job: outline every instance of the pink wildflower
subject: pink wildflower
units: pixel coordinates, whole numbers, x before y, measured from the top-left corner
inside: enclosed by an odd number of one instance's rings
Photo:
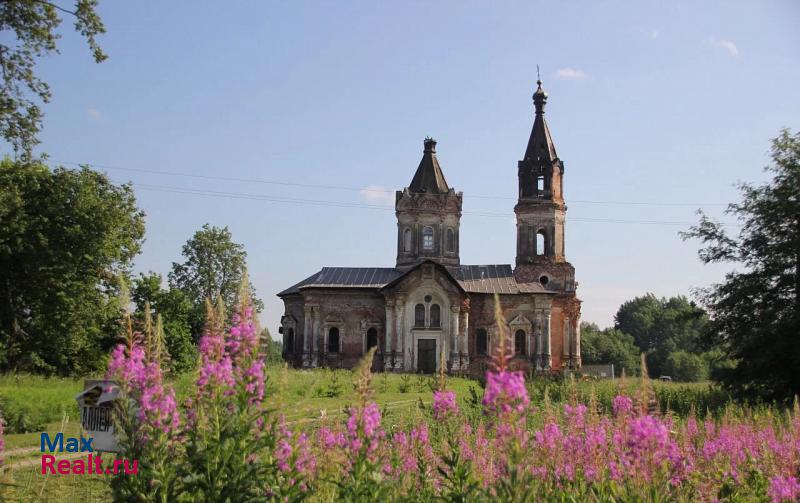
[[[612,408],[614,416],[625,416],[631,414],[633,411],[633,402],[631,398],[627,396],[623,395],[618,395],[613,399],[612,404]]]
[[[800,482],[797,477],[793,477],[775,476],[770,479],[769,495],[773,503],[796,502],[800,497]]]
[[[450,391],[435,391],[433,399],[433,415],[435,419],[440,420],[458,412],[458,407],[456,403],[456,396],[454,392]]]
[[[498,371],[500,372],[487,372],[486,376],[487,380],[485,394],[482,402],[487,412],[497,414],[506,413],[514,411],[522,413],[530,403],[522,372]]]

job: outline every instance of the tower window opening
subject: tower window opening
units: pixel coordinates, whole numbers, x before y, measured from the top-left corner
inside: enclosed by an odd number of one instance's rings
[[[415,307],[415,311],[414,326],[417,327],[425,327],[425,306],[422,304],[417,304]]]
[[[434,246],[434,233],[432,227],[425,227],[423,230],[423,249],[428,250],[433,250]]]
[[[446,238],[446,247],[448,252],[454,252],[455,250],[455,242],[454,233],[453,229],[449,228],[447,229]]]
[[[406,228],[403,233],[403,250],[408,253],[412,251],[412,232],[410,229]]]
[[[537,231],[536,240],[536,256],[542,256],[546,255],[546,243],[545,234],[543,230]]]
[[[544,176],[538,176],[537,179],[537,191],[541,196],[544,192]]]

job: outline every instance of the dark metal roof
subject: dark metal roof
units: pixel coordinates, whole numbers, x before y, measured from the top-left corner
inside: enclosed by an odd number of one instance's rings
[[[435,148],[437,142],[431,138],[426,138],[424,142],[424,152],[423,157],[408,188],[411,193],[422,193],[445,194],[450,190],[445,179],[437,158]]]
[[[394,268],[352,267],[324,267],[322,270],[278,294],[280,296],[297,293],[302,289],[309,288],[379,288],[399,277],[403,272]]]
[[[536,293],[552,293],[547,290],[538,282],[532,283],[518,284],[513,275],[513,268],[507,264],[499,265],[465,265],[445,268],[459,285],[468,293],[505,294]],[[376,289],[381,288],[400,278],[408,272],[392,268],[325,267],[318,272],[278,294],[280,296],[298,293],[303,289],[310,288],[369,288]]]
[[[534,293],[549,293],[540,283],[518,284],[514,277],[512,267],[507,264],[493,265],[462,265],[453,271],[453,275],[465,290],[470,293],[507,294]]]

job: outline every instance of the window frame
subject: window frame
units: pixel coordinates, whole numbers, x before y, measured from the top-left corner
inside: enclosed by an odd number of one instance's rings
[[[417,303],[414,308],[414,328],[426,328],[426,309],[424,303]],[[419,308],[423,308],[421,310],[422,315],[421,320],[421,324],[419,316],[420,310]]]
[[[425,226],[422,230],[422,247],[424,251],[433,251],[435,248],[435,234],[434,230],[432,226]]]
[[[488,356],[489,350],[489,338],[488,331],[483,328],[478,328],[476,332],[476,339],[475,350],[477,355],[484,356]],[[483,336],[484,343],[482,349],[480,344],[481,336]]]
[[[331,354],[340,354],[342,346],[342,337],[341,332],[342,332],[338,326],[332,326],[328,328],[326,339],[326,353]],[[331,351],[331,336],[334,335],[334,331],[335,329],[336,341],[336,351]]]
[[[429,309],[428,324],[428,328],[442,329],[441,305],[434,303],[430,305]],[[434,311],[434,307],[436,308],[437,316],[437,322],[434,326],[434,317],[433,315]]]
[[[525,330],[521,329],[517,329],[514,334],[514,355],[518,356],[526,354],[527,334]],[[521,333],[521,347],[518,347],[518,338]]]

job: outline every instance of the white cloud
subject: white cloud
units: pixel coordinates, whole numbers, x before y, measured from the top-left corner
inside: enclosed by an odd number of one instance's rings
[[[373,204],[390,207],[394,206],[395,200],[395,196],[394,191],[381,186],[371,185],[364,188],[359,191],[360,196],[367,202]]]
[[[711,37],[710,41],[711,45],[715,47],[720,48],[727,50],[730,55],[734,57],[737,57],[739,53],[738,49],[735,43],[729,40],[719,39]]]
[[[97,109],[92,107],[87,109],[87,114],[91,119],[98,120],[102,119],[103,117],[102,113]]]
[[[561,68],[556,71],[556,78],[563,80],[584,80],[588,78],[588,75],[584,72],[580,70],[568,67],[566,68]]]

